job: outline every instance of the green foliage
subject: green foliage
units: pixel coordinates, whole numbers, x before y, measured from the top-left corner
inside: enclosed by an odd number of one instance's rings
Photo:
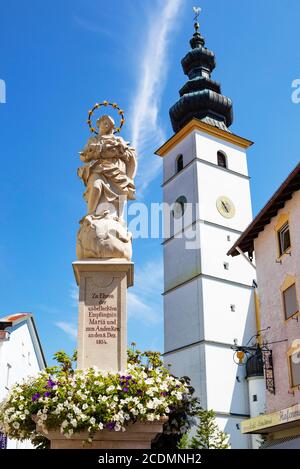
[[[60,370],[67,373],[73,373],[74,371],[73,366],[73,362],[77,362],[77,351],[76,349],[71,357],[66,353],[62,349],[54,354],[54,359],[58,362],[60,366]]]
[[[180,449],[189,449],[190,447],[190,441],[188,432],[184,433],[178,443],[177,447]]]
[[[190,439],[190,438],[187,432],[181,439],[178,445],[178,448],[185,449],[230,449],[229,441],[229,436],[224,432],[220,430],[215,420],[216,415],[213,410],[205,410],[201,409],[197,415],[198,419],[198,423],[196,432],[195,436]]]
[[[182,383],[186,383],[189,392],[185,394],[179,404],[170,412],[168,421],[164,426],[164,430],[163,432],[152,445],[152,449],[158,450],[163,449],[169,449],[176,450],[179,442],[182,437],[196,422],[194,417],[198,414],[201,409],[199,398],[194,397],[194,389],[190,384],[190,379],[185,376],[179,379]]]
[[[198,424],[196,434],[191,440],[191,449],[229,449],[230,447],[228,442],[229,438],[227,434],[220,430],[215,420],[216,415],[213,410],[201,410],[198,414],[199,423]]]

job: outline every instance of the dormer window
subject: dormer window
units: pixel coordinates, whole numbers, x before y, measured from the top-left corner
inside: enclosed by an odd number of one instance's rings
[[[224,153],[220,151],[219,150],[217,154],[217,158],[218,166],[219,166],[223,168],[227,168],[227,158],[225,154],[226,153]]]
[[[181,154],[179,155],[178,156],[176,162],[176,171],[177,173],[181,171],[183,168],[183,155]]]

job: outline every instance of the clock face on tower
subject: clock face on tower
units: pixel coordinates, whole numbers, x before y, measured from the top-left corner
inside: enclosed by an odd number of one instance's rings
[[[228,197],[224,196],[221,196],[217,199],[216,204],[217,208],[219,212],[223,217],[228,218],[232,218],[235,214],[235,207],[233,203]]]

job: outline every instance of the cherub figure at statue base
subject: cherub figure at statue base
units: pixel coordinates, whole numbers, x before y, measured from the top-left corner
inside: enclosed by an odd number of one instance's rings
[[[131,233],[128,232],[125,222],[120,218],[110,215],[108,210],[101,215],[87,215],[81,222],[81,226],[78,233],[77,240],[76,253],[78,259],[93,258],[124,258],[129,261],[132,256],[132,238]]]
[[[80,159],[86,164],[78,169],[78,175],[83,181],[86,187],[84,195],[88,208],[88,214],[80,221],[81,225],[77,237],[77,245],[76,249],[78,259],[95,258],[101,259],[114,258],[123,258],[130,261],[132,253],[131,235],[127,230],[126,224],[123,218],[123,212],[127,199],[135,199],[135,188],[133,179],[135,175],[137,165],[135,151],[131,146],[120,137],[116,137],[113,132],[114,122],[110,116],[102,116],[97,122],[99,129],[99,135],[90,138],[84,149],[80,154]]]

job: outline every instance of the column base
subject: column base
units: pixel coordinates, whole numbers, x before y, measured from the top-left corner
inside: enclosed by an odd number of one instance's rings
[[[41,428],[37,425],[37,432],[43,435],[50,440],[50,448],[53,449],[151,449],[151,444],[155,437],[163,431],[163,425],[167,422],[168,418],[166,417],[153,422],[138,422],[129,424],[124,432],[120,431],[101,430],[94,435],[92,443],[85,442],[89,437],[87,432],[74,433],[70,438],[65,437],[59,430],[50,430],[47,434],[43,432]]]

